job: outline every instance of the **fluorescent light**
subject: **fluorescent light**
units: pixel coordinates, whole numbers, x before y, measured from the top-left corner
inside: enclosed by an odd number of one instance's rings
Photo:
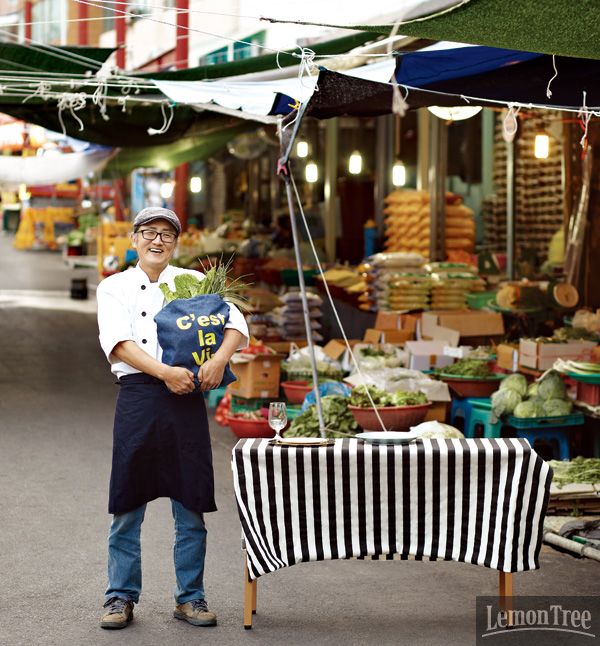
[[[406,168],[402,162],[398,161],[393,165],[392,172],[392,184],[396,187],[403,187],[406,183]]]
[[[446,121],[456,121],[468,119],[479,113],[483,108],[479,106],[465,106],[449,107],[431,106],[427,109],[437,117]]]
[[[165,182],[160,185],[160,194],[161,198],[166,199],[164,200],[171,198],[174,188],[174,184],[171,182]]]
[[[534,154],[535,158],[540,159],[546,159],[549,157],[550,137],[546,134],[536,134],[534,142]]]
[[[90,199],[84,198],[86,199],[82,199],[81,203],[81,207],[85,209],[87,209],[91,207],[92,206],[92,202]]]
[[[305,172],[305,176],[306,182],[310,183],[314,183],[318,181],[319,174],[318,172],[318,168],[317,164],[313,162],[306,163]]]
[[[202,178],[198,176],[193,176],[190,180],[190,191],[193,193],[197,193],[201,192],[202,188]]]
[[[350,174],[357,175],[361,173],[362,169],[362,157],[359,151],[355,150],[350,156],[348,166],[348,170]]]
[[[308,155],[309,149],[308,142],[304,141],[305,140],[301,140],[297,142],[296,147],[296,154],[298,158],[306,158]]]

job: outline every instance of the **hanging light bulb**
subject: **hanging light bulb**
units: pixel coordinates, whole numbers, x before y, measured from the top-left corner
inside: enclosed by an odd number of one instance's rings
[[[359,175],[362,170],[362,156],[358,150],[355,150],[350,156],[348,166],[348,170],[350,174]]]
[[[437,117],[446,121],[456,121],[468,119],[479,113],[483,108],[479,106],[463,106],[451,107],[429,106],[428,110]]]
[[[306,182],[311,183],[317,183],[319,175],[318,170],[318,165],[314,162],[310,162],[306,164],[305,171],[305,176]]]
[[[540,159],[547,159],[549,156],[550,139],[548,135],[544,133],[535,135],[534,146],[534,154],[535,158]]]
[[[403,187],[406,183],[406,168],[402,161],[396,161],[392,169],[392,184],[396,187]]]
[[[202,178],[198,176],[193,176],[190,180],[190,191],[193,193],[200,193],[202,190]]]
[[[299,140],[296,145],[296,154],[298,158],[306,158],[308,155],[309,149],[308,142],[307,142],[303,140]]]
[[[19,186],[18,193],[20,201],[24,202],[29,200],[31,196],[30,192],[27,191],[27,187],[26,184],[20,184]]]
[[[166,200],[172,197],[174,188],[174,184],[171,182],[163,182],[160,186],[160,197]]]

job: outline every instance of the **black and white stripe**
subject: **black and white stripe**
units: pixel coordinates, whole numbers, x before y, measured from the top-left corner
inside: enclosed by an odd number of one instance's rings
[[[251,579],[300,562],[342,558],[404,558],[452,560],[481,565],[506,572],[516,572],[537,568],[543,523],[552,473],[550,468],[531,448],[525,440],[515,439],[423,440],[404,445],[368,445],[356,440],[336,440],[335,444],[324,447],[283,447],[270,445],[268,440],[240,440],[234,449],[232,464],[236,494]]]

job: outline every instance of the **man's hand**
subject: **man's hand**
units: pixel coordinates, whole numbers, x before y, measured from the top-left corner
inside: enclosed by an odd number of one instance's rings
[[[162,379],[170,391],[179,395],[186,394],[194,391],[196,387],[194,380],[194,373],[182,367],[173,367],[165,366],[165,373]]]
[[[200,382],[200,387],[202,391],[210,390],[218,387],[223,378],[223,375],[227,362],[216,356],[203,363],[200,367],[198,375],[198,379]]]

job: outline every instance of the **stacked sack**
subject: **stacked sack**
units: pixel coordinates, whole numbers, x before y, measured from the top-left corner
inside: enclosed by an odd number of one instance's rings
[[[384,249],[388,251],[414,252],[428,257],[430,246],[430,228],[431,216],[429,200],[429,194],[423,191],[409,190],[394,190],[384,200],[386,206],[384,210],[386,227]],[[472,210],[462,204],[462,197],[447,192],[445,212],[445,252],[464,251],[470,253],[474,252],[475,240],[475,224]]]
[[[284,340],[301,340],[306,339],[306,331],[303,312],[301,296],[299,291],[291,291],[279,298],[284,302],[284,307],[276,308],[273,312],[274,318],[278,323],[281,331],[281,335]],[[307,292],[307,296],[312,333],[312,337],[315,342],[323,341],[323,338],[319,331],[322,327],[320,320],[322,316],[322,300],[319,295],[311,292]]]
[[[413,253],[396,252],[376,254],[369,259],[369,264],[371,268],[370,276],[371,280],[368,282],[370,302],[375,302],[377,309],[385,311],[390,310],[394,311],[401,310],[424,309],[428,307],[430,292],[430,281],[422,268],[424,261],[423,256]]]
[[[432,309],[466,309],[468,293],[485,291],[485,281],[477,273],[477,269],[471,265],[460,263],[430,263],[425,266],[425,270],[429,272],[432,280],[432,296],[431,305]]]

